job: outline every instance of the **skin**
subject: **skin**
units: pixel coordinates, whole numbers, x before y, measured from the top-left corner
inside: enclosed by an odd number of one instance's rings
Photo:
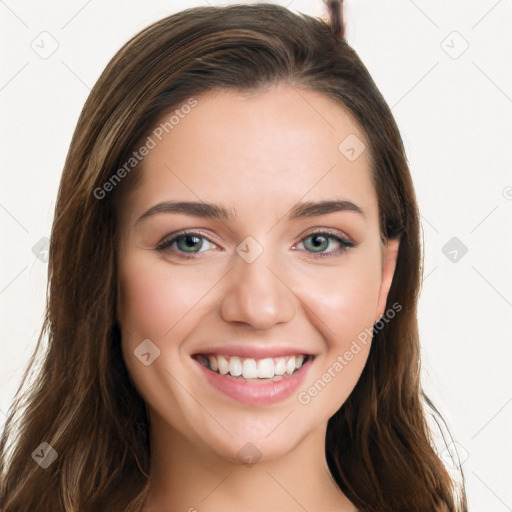
[[[370,342],[307,404],[299,403],[297,395],[322,377],[365,328],[370,329],[384,312],[397,258],[398,239],[382,244],[379,231],[377,196],[370,180],[368,150],[351,162],[337,148],[350,133],[365,141],[364,134],[342,107],[317,92],[283,85],[250,97],[234,91],[213,91],[197,98],[198,104],[144,157],[142,182],[123,204],[120,221],[118,317],[121,325],[123,357],[131,377],[148,406],[151,432],[151,485],[145,511],[251,511],[274,510],[356,511],[354,506],[337,487],[328,470],[324,452],[327,421],[347,399],[362,372],[370,349]],[[273,405],[246,405],[222,394],[200,377],[191,354],[212,341],[216,343],[278,344],[297,347],[316,356],[303,384],[290,397]],[[230,220],[204,218],[180,213],[160,213],[136,222],[142,214],[157,203],[170,200],[211,202],[223,206],[236,217]],[[364,216],[352,211],[341,211],[287,221],[286,214],[298,201],[349,200],[361,208]],[[193,254],[183,252],[184,241],[162,251],[156,250],[161,240],[181,229],[199,230],[204,238]],[[332,256],[319,257],[308,237],[325,228],[357,244],[343,251],[334,239],[319,250]],[[133,352],[144,339],[151,339],[161,353],[149,366],[144,366]],[[235,250],[250,235],[264,250],[256,260],[248,264]],[[252,465],[243,464],[237,453],[250,442],[258,462]]]

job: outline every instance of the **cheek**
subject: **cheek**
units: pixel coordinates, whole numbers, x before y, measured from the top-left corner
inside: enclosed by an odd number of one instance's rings
[[[304,406],[304,413],[311,417],[330,417],[340,408],[350,395],[360,377],[366,363],[371,345],[372,332],[380,282],[379,264],[371,264],[371,260],[362,259],[355,265],[337,268],[329,279],[319,280],[310,287],[307,300],[313,313],[309,319],[322,334],[326,343],[324,352],[318,356],[316,372],[310,374],[297,394],[297,401]]]
[[[188,411],[192,414],[194,408],[190,406],[190,398],[186,396],[171,375],[176,375],[178,381],[184,382],[186,377],[180,374],[182,368],[174,367],[172,361],[178,361],[180,356],[180,343],[189,333],[193,326],[194,315],[199,308],[197,304],[206,292],[196,281],[190,283],[190,276],[176,268],[171,272],[167,263],[158,260],[145,251],[134,251],[119,262],[119,296],[118,319],[121,324],[123,357],[129,373],[145,402],[158,411],[174,410],[171,424],[179,425]],[[139,360],[137,353],[140,354],[139,344],[146,339],[151,340],[160,351],[157,357],[147,366]],[[152,350],[151,346],[145,350]]]
[[[381,277],[381,264],[379,252],[372,248],[372,250],[360,251],[342,264],[319,275],[317,271],[315,280],[313,274],[306,279],[310,286],[302,288],[302,295],[312,313],[309,317],[311,322],[323,336],[326,344],[324,352],[318,358],[316,371],[307,378],[297,396],[298,402],[305,406],[304,412],[315,417],[332,416],[348,398],[360,377],[366,363],[371,345],[372,335]]]
[[[381,275],[380,266],[380,258],[376,257],[374,253],[369,251],[365,253],[361,251],[353,256],[342,265],[327,269],[321,273],[316,272],[305,278],[309,285],[303,287],[301,292],[305,302],[311,309],[323,322],[324,326],[321,330],[332,344],[346,343],[365,328],[373,326],[378,299]]]
[[[146,254],[139,254],[126,259],[123,263],[119,273],[119,280],[120,306],[118,312],[118,318],[126,331],[147,338],[161,339],[180,322],[205,293],[208,283],[199,278],[190,281],[190,275],[186,276],[177,268],[170,272],[168,266],[158,261],[147,262],[148,258]]]

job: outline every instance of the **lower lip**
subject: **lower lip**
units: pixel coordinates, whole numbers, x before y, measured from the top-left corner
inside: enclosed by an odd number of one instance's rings
[[[196,363],[200,368],[209,383],[218,390],[222,392],[226,395],[240,402],[251,405],[268,405],[279,402],[287,398],[300,386],[313,362],[313,358],[310,358],[303,366],[291,375],[276,382],[261,383],[248,381],[246,382],[228,376],[222,375],[207,368],[202,364],[194,359]]]

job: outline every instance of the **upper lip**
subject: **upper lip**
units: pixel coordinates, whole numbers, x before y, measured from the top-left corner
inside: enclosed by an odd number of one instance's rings
[[[195,351],[192,355],[213,355],[236,356],[243,358],[251,358],[258,359],[289,356],[292,355],[315,355],[301,348],[290,346],[272,346],[250,345],[238,345],[221,345],[214,347],[209,347],[202,350]]]

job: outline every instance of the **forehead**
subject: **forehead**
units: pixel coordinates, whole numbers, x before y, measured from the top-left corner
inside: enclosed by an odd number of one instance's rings
[[[369,219],[377,219],[377,199],[370,177],[370,162],[368,144],[362,131],[354,120],[339,104],[319,93],[286,85],[268,91],[249,95],[229,90],[209,92],[195,98],[195,106],[183,109],[179,106],[161,117],[150,136],[154,144],[143,161],[141,182],[130,198],[128,212],[132,218],[143,209],[161,201],[176,200],[201,200],[222,204],[241,217],[252,214],[254,209],[275,216],[278,210],[284,212],[299,200],[308,201],[331,199],[347,199],[358,205],[366,212]]]

